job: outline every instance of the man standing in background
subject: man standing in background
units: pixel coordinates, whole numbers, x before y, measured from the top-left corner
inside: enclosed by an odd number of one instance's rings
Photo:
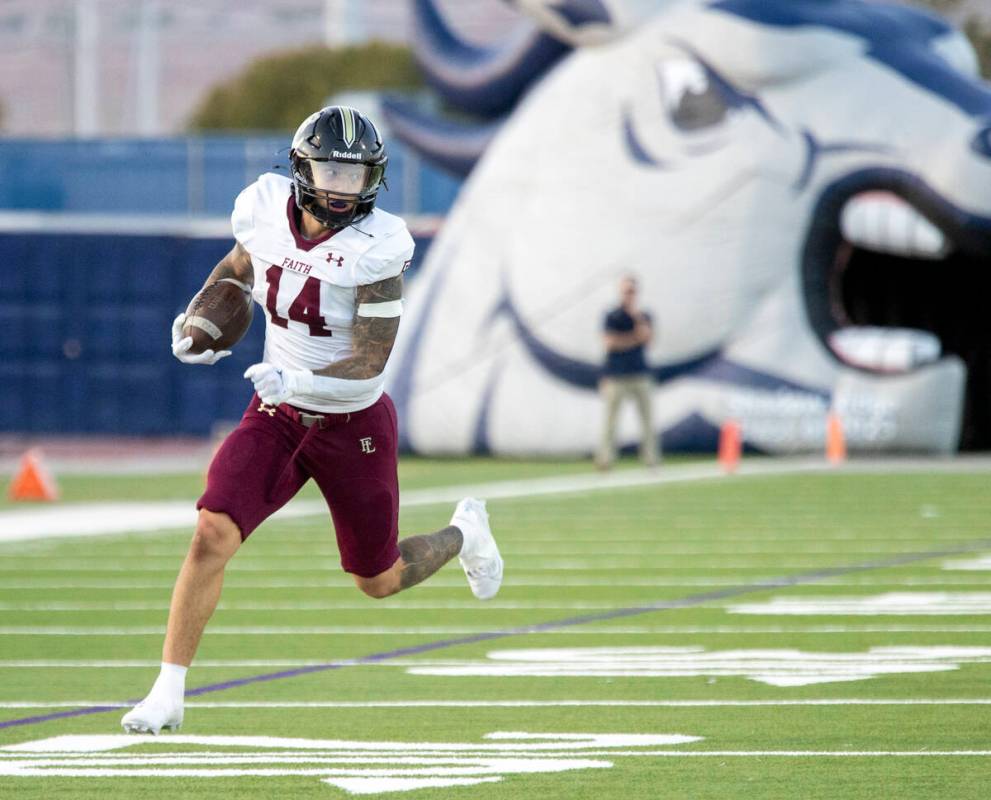
[[[638,308],[638,286],[635,276],[628,275],[620,280],[621,304],[607,314],[604,323],[604,338],[607,355],[599,390],[604,402],[604,422],[596,464],[601,470],[609,469],[615,458],[615,430],[619,409],[625,397],[634,398],[642,426],[640,456],[644,464],[649,467],[656,466],[658,459],[657,438],[653,430],[651,398],[652,380],[645,360],[644,349],[654,337],[651,316]]]

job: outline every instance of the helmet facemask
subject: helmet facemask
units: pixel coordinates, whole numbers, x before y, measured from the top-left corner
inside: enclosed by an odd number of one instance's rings
[[[309,213],[326,227],[341,228],[360,220],[371,212],[380,186],[384,185],[384,164],[370,165],[358,162],[348,162],[317,158],[307,158],[294,153],[292,157],[292,172],[297,205]]]

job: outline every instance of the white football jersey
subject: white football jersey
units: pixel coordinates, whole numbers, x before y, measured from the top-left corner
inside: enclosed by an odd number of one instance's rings
[[[412,259],[414,243],[402,218],[377,209],[355,225],[313,240],[303,239],[297,227],[292,183],[288,178],[267,172],[240,193],[236,200],[232,217],[233,235],[251,256],[254,272],[253,299],[266,311],[265,361],[281,368],[316,370],[350,356],[357,287],[400,275]],[[344,413],[360,410],[374,404],[382,394],[384,378],[380,379],[363,399],[344,402],[321,397],[301,396],[292,398],[293,405],[320,412]]]

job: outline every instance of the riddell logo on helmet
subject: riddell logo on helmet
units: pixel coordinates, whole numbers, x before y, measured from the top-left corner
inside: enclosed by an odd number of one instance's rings
[[[354,159],[359,159],[363,156],[359,153],[355,153],[343,151],[333,150],[332,155],[333,158]]]

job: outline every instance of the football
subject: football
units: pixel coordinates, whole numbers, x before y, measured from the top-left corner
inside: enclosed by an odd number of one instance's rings
[[[202,288],[192,299],[186,311],[186,317],[182,330],[183,336],[191,336],[193,340],[189,353],[198,354],[210,349],[215,351],[229,349],[243,337],[250,326],[253,309],[250,286],[231,278],[224,278]]]

